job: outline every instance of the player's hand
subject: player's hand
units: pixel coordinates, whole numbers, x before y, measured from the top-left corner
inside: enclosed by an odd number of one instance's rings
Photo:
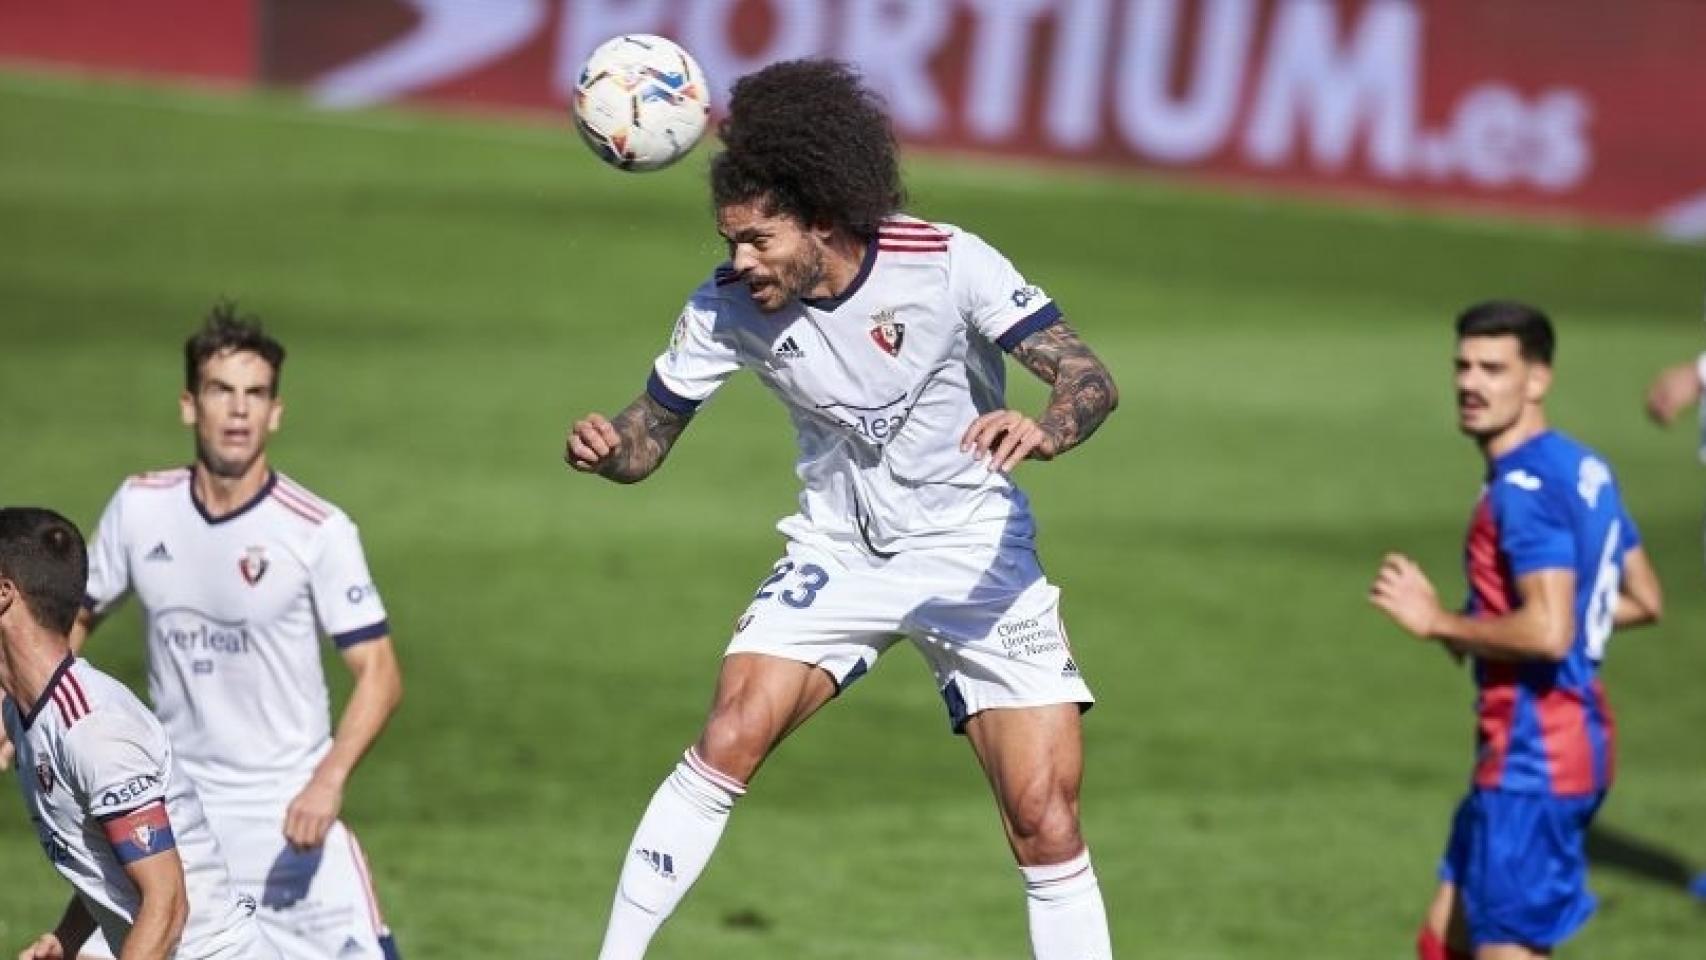
[[[42,935],[18,954],[18,960],[64,960],[64,953],[62,945],[56,934],[49,932]]]
[[[570,430],[567,438],[564,460],[572,469],[582,472],[595,473],[619,447],[621,438],[609,421],[601,414],[593,413],[577,421]]]
[[[292,800],[287,809],[284,827],[285,838],[297,850],[315,849],[321,845],[341,810],[343,789],[316,777]]]
[[[1669,425],[1680,412],[1699,403],[1702,393],[1702,386],[1697,368],[1694,361],[1669,367],[1660,371],[1649,386],[1646,396],[1646,409],[1650,418],[1659,425]]]
[[[1434,586],[1416,563],[1402,554],[1387,554],[1369,593],[1371,602],[1383,611],[1403,629],[1419,638],[1430,639],[1441,609]]]
[[[1030,417],[1016,410],[998,410],[979,416],[968,428],[961,441],[961,451],[971,453],[976,460],[985,462],[991,471],[1007,472],[1027,457],[1047,460],[1054,456],[1058,448],[1057,442]]]

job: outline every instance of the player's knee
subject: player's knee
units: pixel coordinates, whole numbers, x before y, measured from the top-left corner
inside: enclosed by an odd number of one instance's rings
[[[1022,862],[1029,864],[1058,863],[1077,855],[1084,848],[1079,823],[1076,791],[1057,787],[1052,789],[1026,792],[1008,802],[1006,811],[1014,846]]]
[[[695,747],[701,759],[721,773],[741,781],[749,780],[767,753],[774,738],[760,718],[737,704],[719,705],[713,711]]]

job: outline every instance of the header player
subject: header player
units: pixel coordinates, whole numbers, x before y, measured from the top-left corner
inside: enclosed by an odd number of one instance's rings
[[[48,859],[76,890],[58,925],[21,952],[24,960],[50,960],[73,955],[98,925],[123,960],[164,957],[269,960],[276,957],[252,917],[254,903],[232,892],[218,845],[160,724],[125,687],[72,655],[67,634],[78,609],[87,570],[83,539],[69,521],[46,509],[0,508],[0,688],[8,695],[0,711],[17,753],[20,791]]]
[[[691,296],[640,397],[612,420],[589,414],[568,432],[566,459],[573,468],[631,484],[656,471],[699,407],[737,370],[752,370],[790,411],[799,442],[800,510],[779,524],[787,549],[736,623],[704,731],[653,798],[631,843],[601,953],[603,960],[637,958],[708,862],[736,799],[779,741],[865,672],[902,635],[932,664],[954,731],[965,734],[990,778],[1026,889],[1034,955],[1045,960],[1104,960],[1112,955],[1101,896],[1079,825],[1080,712],[1093,702],[1061,626],[1058,590],[1042,575],[1028,501],[1007,473],[1025,459],[1051,460],[1087,439],[1116,405],[1113,379],[1048,297],[987,243],[962,229],[900,215],[902,191],[893,136],[880,103],[842,63],[816,60],[777,63],[737,82],[710,177],[717,224],[731,258]],[[1047,408],[1038,419],[1005,407],[1003,350],[1053,388]]]
[[[1444,611],[1429,580],[1412,560],[1400,554],[1387,555],[1371,591],[1371,600],[1406,631],[1473,658],[1478,695],[1478,757],[1471,790],[1457,810],[1438,888],[1417,943],[1420,960],[1545,957],[1589,918],[1595,903],[1586,886],[1585,834],[1612,781],[1613,721],[1597,671],[1614,627],[1656,622],[1661,612],[1662,592],[1610,467],[1598,454],[1548,426],[1543,403],[1552,380],[1553,328],[1543,312],[1515,302],[1488,302],[1470,308],[1457,319],[1456,388],[1460,430],[1475,440],[1487,462],[1485,483],[1468,532],[1464,559],[1471,592],[1464,614]]]
[[[222,302],[185,346],[185,389],[180,400],[182,421],[194,431],[196,457],[191,466],[130,477],[105,509],[92,547],[88,593],[73,643],[132,590],[144,606],[150,697],[200,795],[240,889],[256,898],[270,939],[289,957],[377,957],[395,952],[371,891],[368,868],[354,836],[338,818],[347,780],[400,701],[401,677],[384,607],[372,581],[355,526],[345,514],[269,466],[265,445],[284,413],[277,393],[285,349],[250,318]],[[330,636],[356,681],[333,737],[318,633]]]

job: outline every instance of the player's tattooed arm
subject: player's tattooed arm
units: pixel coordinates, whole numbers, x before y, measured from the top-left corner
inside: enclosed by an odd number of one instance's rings
[[[1088,439],[1118,404],[1118,390],[1108,369],[1066,321],[1060,320],[1026,337],[1011,352],[1015,359],[1052,388],[1047,408],[1037,423],[1045,438],[1033,455],[1045,459],[1060,455]]]
[[[660,466],[693,416],[689,413],[677,413],[662,406],[647,393],[642,393],[627,407],[610,420],[593,413],[574,424],[569,435],[564,459],[575,470],[598,474],[619,483],[634,483],[644,479]]]

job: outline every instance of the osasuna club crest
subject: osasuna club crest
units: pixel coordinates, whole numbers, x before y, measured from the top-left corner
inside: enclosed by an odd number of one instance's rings
[[[247,548],[244,555],[238,562],[239,572],[248,585],[253,586],[259,582],[269,567],[269,562],[265,554],[265,548],[260,546],[252,546]]]
[[[35,767],[35,772],[41,793],[51,793],[56,782],[54,771],[48,759],[44,757],[37,760]]]
[[[904,340],[905,324],[896,320],[894,307],[877,311],[871,317],[873,324],[870,333],[871,338],[885,352],[892,357],[898,356]]]

